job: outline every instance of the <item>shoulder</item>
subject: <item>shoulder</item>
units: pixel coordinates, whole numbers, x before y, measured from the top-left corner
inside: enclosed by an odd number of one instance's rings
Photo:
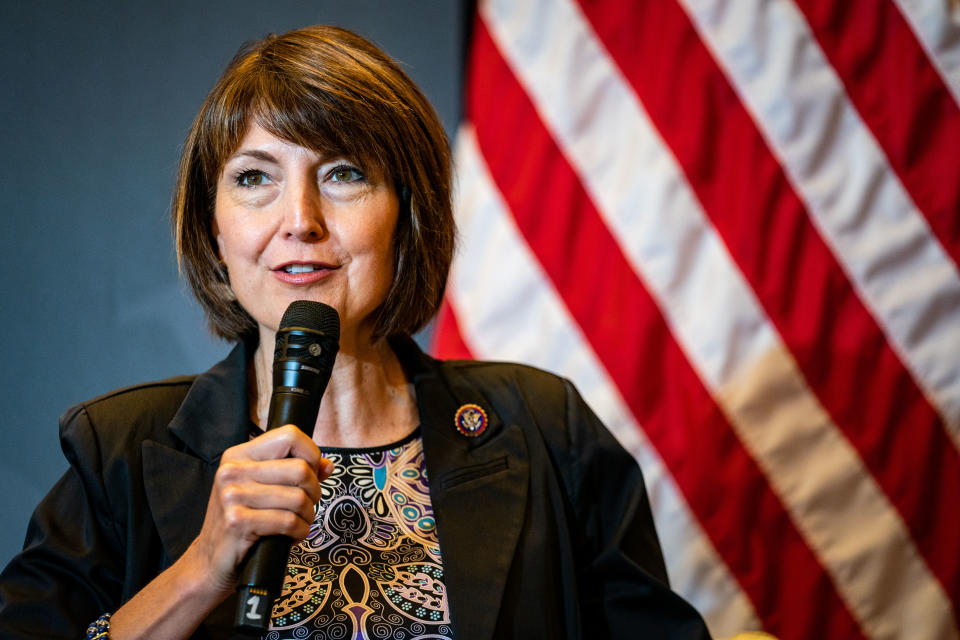
[[[467,396],[463,389],[469,389],[485,399],[504,421],[526,429],[532,429],[552,448],[571,448],[580,438],[591,437],[597,430],[606,432],[571,381],[553,373],[528,365],[504,362],[474,361],[442,361],[438,364],[443,369],[445,377],[461,390],[459,395]]]
[[[196,378],[195,374],[188,376],[181,376],[124,387],[93,398],[68,409],[68,413],[72,410],[83,410],[99,416],[126,415],[144,411],[153,412],[160,408],[173,407],[174,411],[183,399]]]
[[[70,407],[62,415],[60,421],[60,437],[65,448],[84,450],[95,448],[108,455],[110,450],[128,448],[134,441],[138,442],[148,438],[159,438],[179,408],[197,376],[176,376],[168,379],[144,383],[118,389]]]
[[[448,379],[453,380],[458,386],[471,388],[486,399],[506,425],[522,429],[545,445],[560,468],[576,470],[596,460],[605,463],[615,460],[624,467],[636,467],[636,461],[626,452],[586,402],[572,382],[568,379],[532,366],[512,363],[476,361],[442,361],[438,364],[443,368]]]
[[[453,360],[439,362],[446,377],[457,385],[471,387],[485,397],[501,413],[511,414],[521,411],[528,414],[538,422],[558,423],[564,421],[571,400],[577,403],[583,403],[571,382],[567,379],[550,372],[528,365],[505,362]]]
[[[482,388],[498,389],[499,387],[562,394],[569,383],[566,379],[547,371],[529,365],[507,362],[463,360],[436,361],[449,377],[459,378]]]
[[[446,389],[442,394],[452,394],[454,399],[465,400],[478,393],[497,403],[508,403],[533,396],[538,397],[555,398],[564,396],[572,386],[567,380],[549,372],[524,364],[475,360],[441,360],[426,354],[409,336],[393,336],[390,341],[406,373],[420,391],[422,381],[442,381]]]

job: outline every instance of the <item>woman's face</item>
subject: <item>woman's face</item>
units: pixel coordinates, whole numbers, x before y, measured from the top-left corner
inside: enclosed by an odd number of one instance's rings
[[[373,330],[371,314],[385,298],[393,277],[393,236],[400,206],[394,188],[381,176],[369,173],[347,158],[328,157],[278,138],[252,123],[236,151],[226,161],[217,186],[213,232],[237,299],[262,328],[275,332],[285,310],[292,301],[303,299],[323,302],[339,310],[344,338],[352,332]]]

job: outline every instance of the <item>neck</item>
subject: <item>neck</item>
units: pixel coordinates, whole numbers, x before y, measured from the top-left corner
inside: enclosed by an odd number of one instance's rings
[[[320,446],[353,448],[379,446],[400,440],[414,430],[419,420],[412,384],[407,381],[399,361],[385,339],[370,342],[369,335],[343,331],[341,335],[341,343],[328,386],[324,394],[313,433],[313,440]],[[254,356],[249,378],[249,395],[252,419],[259,425],[265,425],[272,391],[272,362],[275,333],[261,327],[260,343]]]

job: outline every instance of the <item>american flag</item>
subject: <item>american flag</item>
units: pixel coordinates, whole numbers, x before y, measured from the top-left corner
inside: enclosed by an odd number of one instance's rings
[[[960,3],[947,0],[480,0],[473,32],[466,78],[465,119],[456,142],[457,216],[462,235],[433,344],[436,355],[527,362],[569,377],[644,470],[672,585],[702,612],[717,637],[760,628],[783,638],[960,638]]]

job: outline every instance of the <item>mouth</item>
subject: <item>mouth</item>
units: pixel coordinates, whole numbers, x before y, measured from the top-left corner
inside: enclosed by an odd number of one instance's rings
[[[339,265],[335,265],[324,263],[291,262],[277,266],[273,271],[280,280],[293,284],[308,284],[317,280],[322,279],[329,275],[339,268]]]
[[[281,267],[281,270],[289,274],[294,274],[309,273],[329,268],[318,265],[312,265],[294,264],[292,265],[288,265]]]
[[[336,269],[338,266],[324,263],[307,263],[291,262],[279,266],[274,269],[276,271],[281,271],[288,274],[296,274],[311,273],[317,271],[327,271]]]

